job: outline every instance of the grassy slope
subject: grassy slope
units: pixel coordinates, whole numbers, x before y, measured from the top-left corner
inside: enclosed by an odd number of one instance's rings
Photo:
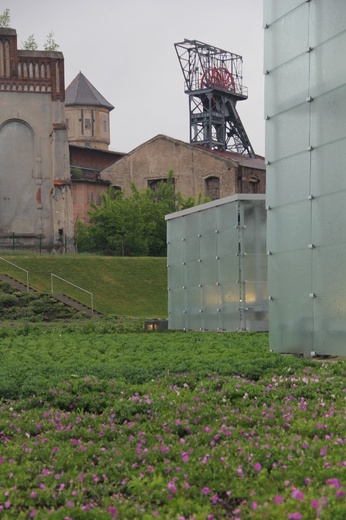
[[[29,271],[29,284],[40,291],[51,292],[51,272],[94,294],[94,308],[107,314],[115,314],[120,316],[167,317],[167,285],[166,258],[129,258],[80,255],[19,255],[1,255],[1,257]],[[54,293],[63,292],[85,303],[90,305],[90,296],[64,283],[54,277]],[[8,274],[26,283],[26,274],[0,259],[0,272]]]

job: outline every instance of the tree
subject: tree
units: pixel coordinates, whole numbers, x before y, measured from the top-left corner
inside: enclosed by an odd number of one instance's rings
[[[102,201],[101,206],[92,205],[89,215],[89,225],[78,222],[76,231],[78,252],[95,252],[109,254],[131,256],[165,256],[167,251],[166,242],[166,226],[165,215],[195,205],[194,197],[183,199],[180,193],[175,193],[173,174],[170,170],[167,182],[160,182],[157,186],[155,191],[149,188],[139,191],[133,183],[131,187],[131,194],[126,197],[123,192],[110,189],[107,193],[102,195]]]
[[[23,44],[22,42],[22,48],[25,50],[35,50],[39,47],[38,46],[35,39],[34,34],[31,34],[28,38]]]
[[[9,28],[10,26],[10,11],[7,7],[0,16],[0,27],[5,28]]]
[[[59,47],[59,46],[54,39],[54,34],[51,30],[50,32],[47,36],[47,39],[44,45],[44,50],[49,51],[57,51]]]

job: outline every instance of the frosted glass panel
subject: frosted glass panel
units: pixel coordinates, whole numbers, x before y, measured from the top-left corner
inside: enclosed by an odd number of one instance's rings
[[[215,284],[211,285],[204,285],[202,292],[202,307],[204,313],[208,312],[210,313],[215,312],[216,314],[218,308],[220,308],[221,301],[220,296],[219,286]]]
[[[234,202],[221,205],[217,207],[217,227],[220,232],[222,230],[227,231],[230,227],[235,225],[237,221],[238,207],[239,203],[235,200]]]
[[[199,212],[195,213],[180,218],[186,220],[185,228],[185,232],[184,237],[197,236],[200,232],[200,223]],[[172,221],[169,221],[169,226],[171,222]]]
[[[308,5],[304,2],[298,8],[291,11],[283,18],[279,19],[271,24],[269,28],[265,30],[265,69],[271,70],[299,55],[305,53],[308,47],[308,27],[307,23],[308,17]]]
[[[344,154],[346,149],[346,138],[341,140],[324,146],[319,148],[315,149],[311,155],[312,181],[311,192],[317,197],[323,194],[327,194],[340,191],[346,189],[345,160]]]
[[[195,236],[191,236],[186,239],[183,243],[183,245],[185,249],[185,258],[186,262],[197,261],[200,257],[200,239],[196,234]]]
[[[170,260],[170,264],[180,264],[184,261],[185,255],[185,250],[184,243],[181,239],[179,240],[175,240],[169,243],[168,246],[167,251],[167,255]]]
[[[184,311],[186,307],[185,298],[185,294],[183,290],[173,290],[173,289],[168,291],[169,303],[169,308],[172,313],[182,312]]]
[[[312,239],[316,246],[345,243],[346,239],[345,230],[345,221],[346,191],[332,194],[317,198],[313,201],[312,206],[313,228]]]
[[[310,40],[313,47],[317,46],[322,42],[331,38],[341,32],[345,31],[346,23],[346,19],[345,0],[328,0],[327,2],[320,0],[314,0],[311,4]]]
[[[264,2],[264,23],[268,24],[287,13],[298,6],[305,2],[307,0],[271,0]]]
[[[265,105],[265,115],[270,116],[284,111],[302,103],[309,96],[309,54],[305,53],[291,61],[282,65],[277,69],[272,70],[266,78]],[[294,84],[294,89],[289,87]]]
[[[239,312],[236,310],[233,311],[227,310],[220,312],[219,321],[220,325],[219,325],[221,330],[232,331],[236,331],[239,329],[240,325],[240,319]]]
[[[218,260],[216,260],[214,256],[213,258],[209,259],[207,258],[202,260],[200,264],[200,276],[201,274],[200,283],[203,284],[208,284],[212,283],[216,284],[218,281]]]
[[[217,254],[220,258],[225,256],[234,255],[238,252],[238,231],[232,223],[231,223],[228,230],[221,230],[219,234],[217,234],[218,238],[218,247]]]
[[[186,329],[195,330],[201,330],[202,328],[201,314],[199,313],[190,312],[189,314],[186,314],[185,322],[186,326],[185,324]]]
[[[310,57],[311,61],[311,70],[310,91],[313,98],[328,91],[338,87],[346,83],[346,67],[335,65],[344,63],[345,58],[346,40],[346,32],[343,33],[313,50]]]
[[[201,325],[202,329],[207,331],[209,330],[214,331],[219,329],[219,324],[220,320],[219,317],[219,313],[213,312],[207,315],[203,313],[201,316]]]
[[[345,101],[346,97],[346,84],[344,86],[315,99],[312,104],[313,105],[311,115],[311,141],[315,147],[345,137],[346,133],[346,105]]]
[[[275,300],[280,299],[284,299],[298,297],[307,297],[312,291],[312,250],[306,249],[304,250],[286,252],[283,254],[275,254],[268,257],[268,268],[270,271],[270,276],[268,282],[268,292]],[[286,276],[286,273],[290,273],[292,266],[294,266],[294,276]]]
[[[346,323],[346,293],[335,296],[333,294],[323,297],[323,299],[316,298],[315,305],[315,336],[314,351],[318,354],[324,355],[330,352],[335,355],[345,356]]]
[[[254,282],[247,282],[245,285],[245,306],[254,309],[261,310],[265,309],[266,311],[268,307],[268,302],[267,281],[256,281]]]
[[[313,275],[313,283],[314,291],[319,298],[328,294],[334,298],[333,308],[338,311],[345,311],[346,295],[346,243],[345,234],[342,237],[343,243],[327,247],[319,247],[314,250],[313,264],[314,268]]]
[[[171,220],[169,226],[167,226],[167,242],[169,243],[175,240],[181,239],[184,235],[184,220],[185,219],[182,218],[178,219]]]
[[[186,265],[186,285],[190,287],[193,286],[197,286],[202,283],[201,282],[200,263],[195,262],[191,261],[193,262],[187,262]]]
[[[203,259],[210,257],[214,257],[214,260],[217,255],[218,247],[218,234],[214,232],[210,233],[203,233],[203,234],[200,240],[200,258]]]
[[[221,305],[222,309],[231,308],[235,309],[239,307],[240,291],[239,284],[233,283],[225,283],[220,285],[220,297]]]
[[[310,103],[305,102],[304,104],[279,115],[273,117],[267,122],[266,129],[267,140],[266,153],[267,158],[270,162],[307,150],[309,144],[309,134],[306,129],[309,128],[309,107]],[[287,88],[293,88],[292,84]]]
[[[263,281],[267,281],[267,260],[268,258],[266,254],[260,255],[248,255],[243,258],[243,263],[245,274],[245,279],[249,281],[255,281],[253,280]]]
[[[200,227],[202,234],[207,233],[211,231],[215,232],[217,228],[218,224],[217,223],[217,208],[210,208],[208,209],[199,213],[200,217]]]
[[[232,255],[232,256],[220,258],[218,262],[218,280],[220,283],[225,282],[237,282],[239,278],[239,259],[236,255]]]
[[[187,314],[195,312],[200,312],[202,309],[202,291],[200,287],[192,286],[186,290],[186,309],[188,312]]]
[[[268,249],[274,253],[279,252],[303,249],[307,249],[311,241],[311,201],[307,201],[299,202],[285,206],[281,206],[273,209],[268,212]]]
[[[183,314],[178,314],[170,313],[168,319],[168,325],[170,330],[181,330],[185,329],[185,315]]]
[[[168,267],[168,287],[173,289],[182,288],[185,284],[185,270],[184,266],[180,265],[172,265]]]
[[[310,193],[310,153],[305,151],[300,154],[285,158],[267,168],[267,204],[272,207],[291,203],[297,201],[306,199]]]
[[[310,353],[314,350],[313,345],[313,299],[309,298],[293,298],[291,299],[281,300],[270,302],[269,309],[270,314],[269,327],[269,345],[272,350],[284,353]]]
[[[247,254],[262,254],[266,252],[266,211],[262,201],[244,201],[241,206],[243,211],[242,212],[246,228],[242,232],[243,238],[242,242],[243,246],[243,252]]]

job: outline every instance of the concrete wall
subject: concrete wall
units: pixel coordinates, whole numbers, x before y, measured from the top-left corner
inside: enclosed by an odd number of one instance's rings
[[[6,42],[10,41],[10,66],[0,76],[0,235],[24,235],[29,239],[31,235],[42,235],[42,248],[60,249],[64,243],[69,251],[74,249],[73,207],[70,180],[69,155],[64,108],[64,84],[63,57],[61,53],[38,51],[17,51],[15,30],[11,29],[0,29],[0,39],[6,49]]]

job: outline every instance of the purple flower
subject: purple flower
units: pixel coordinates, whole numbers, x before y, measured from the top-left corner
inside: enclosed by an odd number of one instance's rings
[[[295,512],[293,513],[289,513],[288,515],[288,519],[291,520],[302,520],[302,518],[303,518],[301,513],[299,512]]]
[[[117,516],[117,509],[115,507],[111,506],[108,507],[108,512],[111,514],[112,518],[116,518]]]
[[[170,481],[168,484],[167,489],[168,487],[168,489],[171,493],[175,493],[177,491],[177,487],[175,485],[174,481]]]
[[[292,498],[294,498],[301,501],[304,499],[304,493],[303,493],[299,490],[294,488],[291,492]]]
[[[259,462],[254,465],[254,469],[257,471],[260,471],[262,468],[261,464]]]
[[[258,507],[258,506],[257,502],[253,501],[255,502],[252,502],[251,506],[253,510],[257,509]]]
[[[330,485],[334,487],[335,488],[340,488],[341,486],[341,485],[338,479],[336,478],[330,478],[332,479],[327,479],[325,482]]]
[[[206,487],[205,486],[202,490],[202,494],[205,495],[209,494],[211,492],[210,488]]]
[[[274,503],[277,504],[282,504],[284,502],[284,498],[282,496],[276,495],[273,500],[274,500]]]

